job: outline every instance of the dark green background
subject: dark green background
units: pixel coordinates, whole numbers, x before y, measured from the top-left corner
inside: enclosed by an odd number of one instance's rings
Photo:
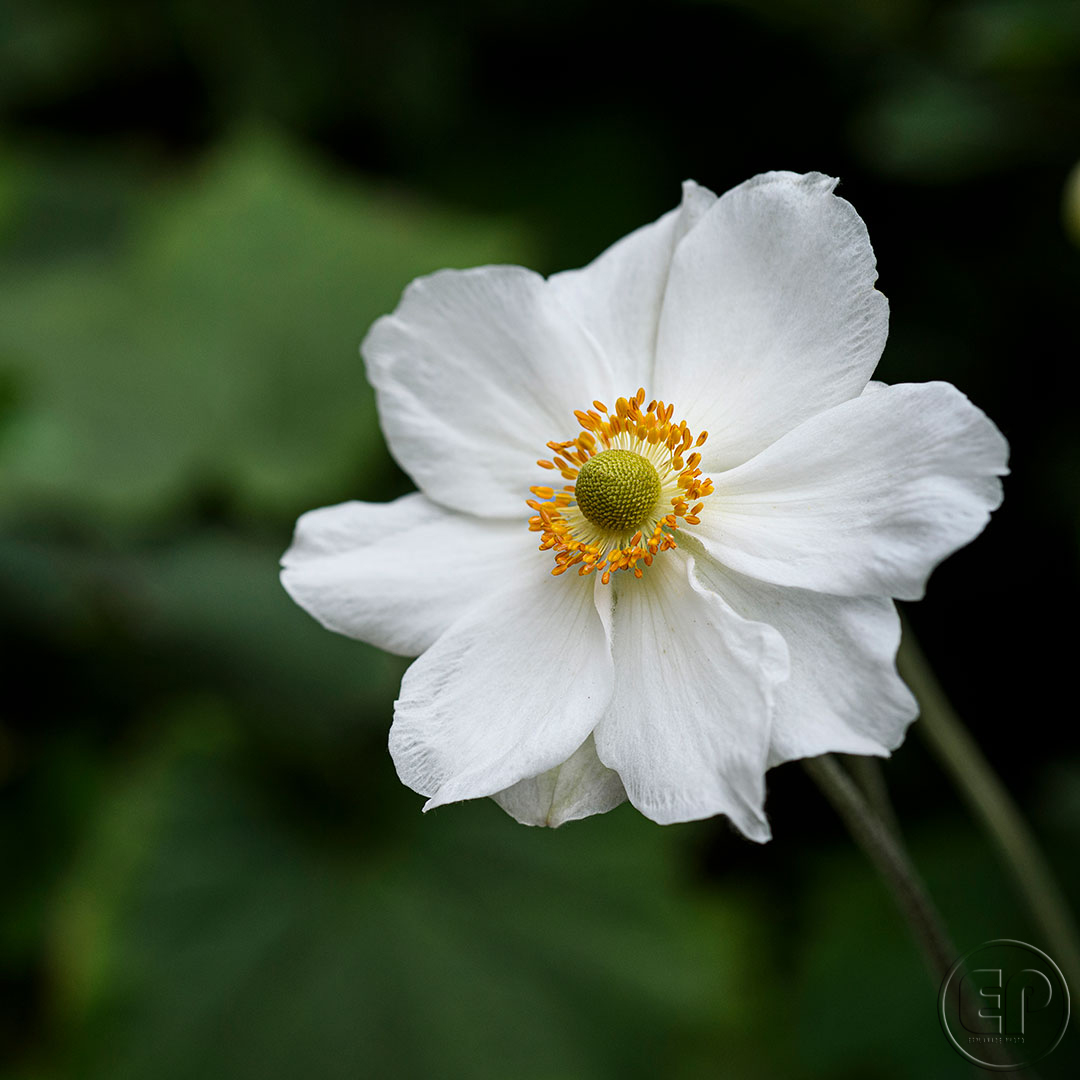
[[[0,657],[0,1057],[11,1080],[287,1078],[918,1078],[971,1075],[938,1031],[934,991],[887,896],[796,765],[769,774],[773,843],[758,848],[715,821],[660,829],[627,808],[553,832],[522,829],[488,801],[419,814],[420,799],[398,784],[384,743],[403,662],[320,630],[279,589],[275,565],[300,511],[352,497],[387,501],[410,487],[387,456],[356,350],[363,333],[413,276],[442,267],[517,261],[548,272],[585,262],[611,241],[674,205],[684,176],[721,191],[766,168],[829,171],[868,223],[893,317],[881,378],[953,380],[999,423],[1014,447],[1006,501],[982,539],[941,568],[910,617],[951,696],[1034,823],[1073,899],[1080,895],[1080,741],[1076,729],[1080,206],[1071,239],[1062,207],[1068,174],[1080,158],[1080,5],[1059,0],[698,2],[643,6],[507,0],[384,4],[0,0]],[[885,769],[914,852],[961,948],[1006,935],[1047,948],[916,731]],[[1048,1078],[1077,1075],[1079,1042],[1074,1031],[1039,1069]]]

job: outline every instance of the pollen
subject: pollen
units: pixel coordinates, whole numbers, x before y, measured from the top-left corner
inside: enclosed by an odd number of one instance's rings
[[[713,491],[712,481],[700,469],[701,454],[696,451],[707,440],[707,431],[695,436],[683,421],[673,422],[674,406],[654,399],[645,409],[646,392],[642,387],[632,398],[619,398],[612,413],[598,400],[591,409],[574,413],[581,430],[575,438],[547,443],[552,456],[537,463],[569,482],[560,490],[546,486],[533,486],[527,505],[535,512],[529,521],[530,530],[541,534],[540,550],[553,552],[556,577],[574,568],[580,576],[599,573],[603,584],[609,584],[613,574],[623,569],[640,579],[658,554],[677,546],[676,533],[682,524],[697,525],[703,502]]]

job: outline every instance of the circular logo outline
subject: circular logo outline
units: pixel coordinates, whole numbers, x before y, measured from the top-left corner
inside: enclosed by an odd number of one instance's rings
[[[1071,1016],[1071,995],[1069,987],[1060,968],[1050,956],[1036,947],[1017,939],[999,938],[983,942],[960,957],[949,970],[943,980],[938,995],[938,1017],[947,1039],[959,1054],[978,1067],[991,1072],[1008,1072],[1028,1067],[1045,1058],[1057,1048],[1064,1036]],[[945,1009],[947,993],[952,979],[970,958],[982,950],[993,946],[1014,946],[1024,949],[1046,961],[1057,975],[1064,993],[1065,1013],[1060,1032],[1052,1044],[1036,1056],[1022,1062],[998,1064],[985,1062],[976,1057],[962,1046],[953,1034],[949,1026]]]

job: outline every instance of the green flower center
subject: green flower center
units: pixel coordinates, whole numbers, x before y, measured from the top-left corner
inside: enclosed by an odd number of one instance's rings
[[[661,492],[661,482],[655,467],[638,453],[623,449],[607,449],[588,459],[581,467],[575,482],[575,498],[580,511],[593,524],[612,533],[629,533],[641,528],[648,522]]]

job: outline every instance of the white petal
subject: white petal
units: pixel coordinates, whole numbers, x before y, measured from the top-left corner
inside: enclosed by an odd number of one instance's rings
[[[282,584],[295,601],[328,628],[402,655],[420,655],[443,631],[502,578],[537,560],[536,544],[524,524],[474,518],[448,511],[416,493],[387,504],[351,502],[312,511],[299,518],[292,544],[282,559]]]
[[[556,827],[570,821],[609,811],[626,800],[626,794],[618,774],[602,765],[596,754],[592,735],[562,764],[536,777],[528,778],[493,796],[500,806],[521,824]]]
[[[888,301],[874,289],[875,261],[864,224],[849,203],[831,194],[836,181],[818,174],[768,173],[750,180],[722,196],[679,246],[673,260],[660,324],[653,395],[674,403],[677,415],[686,418],[694,430],[706,428],[711,434],[702,452],[705,472],[730,468],[750,458],[807,417],[860,394],[878,362],[887,335]]]
[[[717,492],[706,501],[696,533],[713,559],[740,572],[767,581],[841,595],[888,595],[908,599],[921,598],[929,572],[944,558],[977,536],[1001,500],[1000,476],[1006,474],[1007,444],[992,422],[961,393],[947,383],[890,385],[811,418],[740,468],[713,476]]]
[[[541,276],[519,267],[484,267],[463,271],[443,271],[412,281],[394,313],[376,321],[362,345],[370,381],[375,388],[382,426],[394,457],[428,497],[446,506],[484,516],[521,516],[530,484],[550,484],[552,474],[535,466],[537,459],[550,457],[546,442],[574,437],[580,429],[572,413],[613,388],[612,371],[595,342],[578,324]]]
[[[677,245],[717,200],[712,192],[691,181],[684,182],[681,206],[648,225],[638,229],[615,243],[586,267],[553,275],[548,281],[565,305],[592,334],[607,355],[620,382],[615,392],[630,397],[639,386],[651,387],[659,318],[672,257]],[[589,409],[589,403],[577,407]]]
[[[677,550],[659,556],[641,579],[621,580],[610,626],[615,664],[615,689],[610,706],[594,733],[599,760],[619,773],[631,802],[645,815],[662,824],[726,814],[744,834],[761,842],[770,836],[764,813],[764,779],[770,742],[770,716],[776,683],[787,675],[787,657],[783,640],[773,628],[741,619],[720,597],[701,587],[693,573],[694,559]]]
[[[771,624],[784,638],[790,655],[790,678],[777,687],[769,765],[832,752],[886,756],[902,742],[907,727],[918,713],[918,704],[897,673],[895,659],[900,639],[900,620],[890,599],[870,597],[839,597],[767,584],[726,570],[705,557],[695,564],[700,581],[724,598],[743,619]]]
[[[390,735],[390,749],[402,782],[430,798],[424,809],[455,801],[494,794],[564,763],[587,738],[611,697],[612,666],[604,627],[595,605],[593,585],[573,573],[553,579],[547,563],[511,579],[500,592],[473,607],[406,671]]]

